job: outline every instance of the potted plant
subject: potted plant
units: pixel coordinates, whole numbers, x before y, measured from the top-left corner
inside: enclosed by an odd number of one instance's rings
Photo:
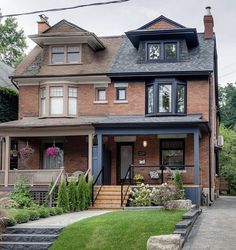
[[[135,174],[134,178],[133,178],[136,183],[136,184],[140,184],[144,182],[144,176],[138,173],[139,174]]]
[[[53,146],[46,149],[46,155],[49,157],[55,157],[59,156],[60,152],[60,148],[53,145]]]
[[[27,160],[27,159],[31,158],[34,152],[34,148],[33,150],[28,144],[28,140],[26,146],[20,149],[19,152],[20,156],[23,160]]]

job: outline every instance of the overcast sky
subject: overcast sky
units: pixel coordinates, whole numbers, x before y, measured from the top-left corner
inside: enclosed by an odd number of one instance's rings
[[[228,0],[224,1],[220,0],[131,0],[128,2],[104,6],[94,7],[90,7],[60,12],[52,12],[45,14],[49,17],[49,21],[52,26],[63,18],[87,30],[95,32],[98,35],[118,35],[122,34],[126,31],[137,28],[157,17],[163,15],[187,27],[196,27],[199,33],[204,31],[203,18],[206,6],[211,6],[214,18],[217,41],[219,68],[219,80],[220,84],[225,84],[228,82],[236,82],[236,30],[235,26],[236,18],[236,0]],[[7,14],[52,8],[63,7],[67,7],[82,4],[101,1],[105,2],[107,0],[42,0],[38,1],[32,0],[0,0],[0,6],[3,14]],[[26,35],[37,33],[37,25],[38,15],[31,15],[17,18],[20,27],[24,29]],[[34,43],[28,39],[28,45],[30,50],[34,45]]]

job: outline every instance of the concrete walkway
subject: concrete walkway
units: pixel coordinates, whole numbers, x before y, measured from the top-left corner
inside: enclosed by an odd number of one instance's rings
[[[78,212],[64,214],[62,215],[53,216],[46,218],[34,221],[31,221],[27,223],[24,223],[16,225],[15,227],[65,227],[78,221],[91,217],[104,214],[110,212],[112,212],[108,210],[88,210],[84,211]]]
[[[236,250],[236,197],[220,197],[211,208],[204,209],[202,215],[200,216],[191,233],[188,240],[183,249],[186,250]]]

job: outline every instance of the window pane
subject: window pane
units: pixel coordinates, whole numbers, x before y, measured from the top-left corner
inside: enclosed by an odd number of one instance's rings
[[[183,150],[162,150],[162,164],[165,165],[175,166],[176,165],[184,165],[183,154]]]
[[[177,88],[177,112],[182,113],[186,112],[185,111],[185,86],[183,85],[178,85]]]
[[[58,97],[63,96],[63,87],[50,87],[50,96],[53,97]]]
[[[126,89],[117,89],[117,100],[126,100]]]
[[[52,52],[55,53],[64,53],[64,46],[59,46],[55,47],[52,47]]]
[[[105,101],[106,99],[106,90],[104,89],[98,89],[97,92],[97,100],[100,101]]]
[[[149,60],[155,60],[160,59],[160,44],[148,44],[148,56]]]
[[[153,86],[149,86],[148,89],[148,94],[147,92],[148,96],[148,113],[153,113],[154,111],[154,88]]]
[[[77,88],[71,87],[69,87],[69,97],[77,97]]]
[[[63,104],[63,97],[52,97],[51,99],[50,106],[50,110],[52,115],[59,115],[63,114],[64,109]]]
[[[79,52],[80,51],[78,46],[68,46],[67,49],[68,52]]]
[[[41,88],[40,90],[40,94],[41,98],[45,98],[46,96],[46,89],[45,88]]]
[[[172,97],[172,85],[165,84],[161,84],[160,86],[159,84],[159,112],[172,112],[171,108],[172,104],[171,95]]]
[[[165,59],[176,59],[177,55],[177,47],[176,43],[165,43]]]
[[[64,63],[64,53],[62,54],[52,54],[52,63]]]
[[[77,98],[69,98],[69,104],[68,102],[69,108],[69,115],[77,115]]]
[[[67,61],[68,63],[79,62],[80,60],[80,53],[68,53],[67,56]]]

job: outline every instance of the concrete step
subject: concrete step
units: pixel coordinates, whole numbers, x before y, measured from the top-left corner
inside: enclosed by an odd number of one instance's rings
[[[48,250],[52,243],[50,242],[0,242],[0,249],[3,250],[27,250]]]
[[[190,220],[182,220],[184,221],[180,221],[180,222],[176,224],[176,229],[184,229],[188,228],[191,224],[192,221]]]
[[[1,237],[2,241],[5,242],[52,242],[56,239],[58,235],[56,234],[2,234]]]
[[[184,219],[191,219],[195,217],[196,216],[198,216],[196,215],[201,213],[201,210],[199,209],[195,210],[193,210],[186,213],[181,217]]]
[[[184,237],[187,235],[188,231],[187,229],[177,229],[172,233],[176,234],[180,234],[183,238]]]
[[[7,234],[48,234],[46,235],[51,234],[53,235],[58,234],[62,231],[63,227],[46,227],[48,228],[40,227],[35,228],[27,227],[23,227],[15,226],[13,227],[8,227],[6,228],[4,233]]]

